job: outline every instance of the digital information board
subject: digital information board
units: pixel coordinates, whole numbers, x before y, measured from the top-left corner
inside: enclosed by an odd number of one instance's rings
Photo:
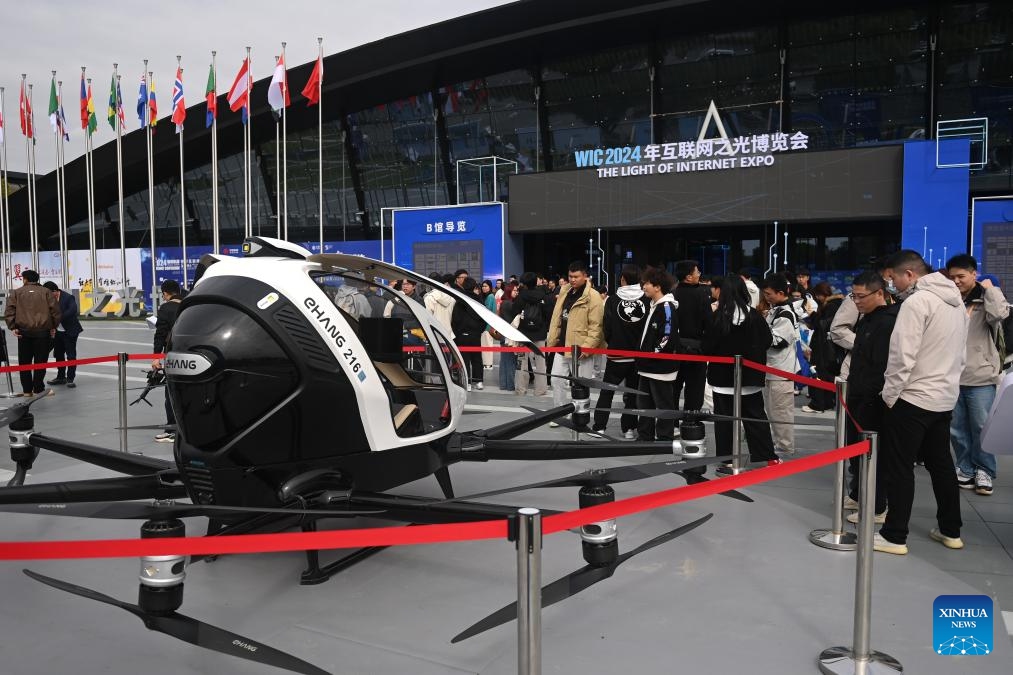
[[[434,272],[447,274],[463,268],[476,280],[505,278],[506,258],[505,208],[502,203],[485,204],[393,210],[393,263],[427,277]]]

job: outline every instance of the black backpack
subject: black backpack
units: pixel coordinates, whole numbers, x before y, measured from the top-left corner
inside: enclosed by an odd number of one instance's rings
[[[994,338],[1000,359],[1000,370],[1005,370],[1010,368],[1013,363],[1013,306],[1011,306],[1010,313],[996,328],[994,332]]]
[[[526,304],[520,315],[519,329],[526,335],[536,334],[545,330],[546,324],[542,304],[540,301],[535,303]]]

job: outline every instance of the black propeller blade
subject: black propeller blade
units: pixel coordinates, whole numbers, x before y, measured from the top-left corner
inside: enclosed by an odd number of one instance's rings
[[[117,430],[123,429],[134,430],[161,430],[175,432],[177,431],[177,426],[173,424],[152,424],[148,425],[138,425],[123,427],[113,427]]]
[[[149,614],[138,606],[121,601],[93,590],[48,577],[25,569],[24,573],[31,578],[54,588],[82,597],[120,608],[141,619],[149,630],[160,632],[198,647],[306,675],[329,675],[325,671],[305,661],[266,645],[173,611],[166,614]]]
[[[17,420],[21,419],[24,415],[28,413],[30,407],[36,402],[53,394],[53,390],[48,390],[32,397],[26,401],[16,403],[7,408],[0,411],[0,428],[4,427]]]
[[[729,455],[720,457],[707,457],[685,460],[673,460],[616,467],[607,469],[588,470],[571,476],[465,496],[453,501],[470,501],[507,493],[539,488],[574,486],[579,487],[621,483],[664,475],[670,473],[679,473],[686,477],[688,484],[709,480],[694,473],[685,473],[690,469],[729,460]],[[724,493],[744,501],[753,502],[751,498],[735,491]]]
[[[190,504],[162,504],[135,502],[96,501],[92,502],[15,504],[0,504],[0,512],[34,514],[103,519],[152,519],[197,517],[224,518],[240,516],[253,516],[265,514],[319,516],[336,517],[380,514],[383,510],[315,510],[311,509],[242,507]]]
[[[542,588],[542,607],[544,608],[566,599],[613,575],[617,567],[632,557],[687,533],[711,519],[714,514],[709,514],[704,517],[658,536],[630,551],[619,555],[616,560],[604,566],[599,567],[588,565]],[[517,603],[515,602],[502,608],[473,625],[453,638],[451,642],[456,643],[517,618]]]

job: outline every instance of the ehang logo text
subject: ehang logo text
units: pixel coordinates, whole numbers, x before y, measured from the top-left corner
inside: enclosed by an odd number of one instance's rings
[[[938,655],[951,656],[964,656],[987,655],[991,653],[994,646],[993,602],[991,597],[983,595],[943,595],[936,598],[933,605],[933,649]]]

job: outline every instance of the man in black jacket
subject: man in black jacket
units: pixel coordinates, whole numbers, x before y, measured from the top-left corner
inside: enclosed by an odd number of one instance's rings
[[[678,285],[673,294],[678,307],[679,338],[683,350],[689,354],[701,354],[701,343],[711,319],[711,303],[710,288],[699,284],[700,272],[697,260],[684,260],[678,262],[675,269]],[[699,410],[703,408],[707,368],[706,362],[682,362],[674,386],[674,399],[677,407],[681,393],[683,396],[683,410]]]
[[[73,295],[63,291],[53,281],[47,281],[43,286],[49,289],[58,304],[61,316],[60,322],[56,329],[53,350],[54,358],[57,362],[77,359],[77,344],[78,336],[84,331],[79,318],[79,311],[77,302]],[[47,382],[51,385],[65,385],[69,388],[75,388],[76,365],[72,365],[68,367],[58,367],[56,378]]]
[[[635,264],[622,267],[617,292],[609,296],[604,305],[603,334],[608,350],[638,351],[643,331],[643,322],[647,315],[648,305],[639,282],[640,270]],[[619,384],[625,380],[626,386],[636,389],[638,381],[636,367],[633,357],[608,356],[603,379],[606,383]],[[612,406],[613,392],[609,390],[602,390],[597,401],[593,427],[593,431],[603,431],[607,425],[609,414],[606,410]],[[636,415],[622,414],[619,425],[627,439],[635,440],[638,421]],[[636,394],[624,394],[623,403],[628,408],[636,408]]]
[[[156,354],[166,352],[171,344],[170,333],[178,315],[181,299],[181,288],[177,281],[170,279],[165,279],[160,286],[162,301],[158,309],[153,345],[153,350]],[[176,425],[176,420],[166,388],[165,397],[166,425]],[[155,442],[171,443],[175,442],[175,431],[169,430],[155,436]],[[162,360],[156,357],[152,362],[152,368],[157,370],[162,368]]]
[[[554,303],[550,306],[546,286],[538,284],[539,279],[535,273],[528,272],[521,275],[518,295],[511,308],[511,315],[502,317],[512,322],[518,316],[517,328],[538,347],[544,347],[548,329],[548,322]],[[515,379],[515,394],[522,395],[526,393],[529,377],[529,367],[533,375],[535,396],[544,396],[548,391],[546,363],[545,357],[526,350],[517,354],[520,372]]]
[[[644,324],[639,351],[661,354],[674,354],[680,351],[679,323],[677,313],[678,304],[668,290],[671,286],[671,279],[662,269],[648,268],[642,276],[644,296],[650,300],[649,312]],[[636,363],[640,387],[647,394],[637,395],[638,407],[648,409],[676,410],[672,384],[680,367],[679,361],[669,359],[637,358]],[[675,421],[644,416],[639,419],[637,432],[639,441],[674,440]]]
[[[890,348],[890,343],[900,304],[888,304],[884,279],[874,272],[865,272],[854,279],[851,296],[861,316],[856,326],[848,378],[847,407],[855,421],[863,430],[882,432],[884,418],[887,408],[881,396]],[[858,492],[859,458],[852,458],[848,497],[845,501],[845,509],[858,510]],[[886,502],[884,482],[876,478],[876,522],[885,521]],[[853,443],[862,440],[854,424],[848,424],[849,442]],[[857,518],[853,514],[847,520],[857,523]]]

